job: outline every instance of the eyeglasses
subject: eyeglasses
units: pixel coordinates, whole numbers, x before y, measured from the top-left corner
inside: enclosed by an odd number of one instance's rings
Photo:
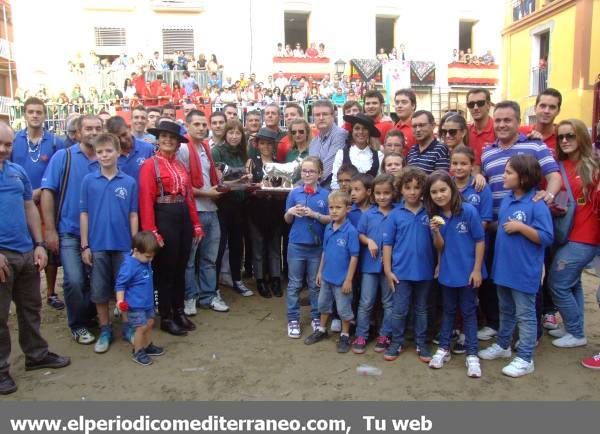
[[[305,134],[305,130],[291,130],[291,133],[292,135]]]
[[[312,169],[304,169],[300,172],[305,175],[313,175],[317,173],[317,171]]]
[[[466,104],[468,108],[473,109],[476,105],[481,108],[482,107],[488,102],[485,100],[478,100],[476,101],[471,101]]]
[[[450,137],[454,137],[457,135],[458,129],[441,129],[440,132],[442,137],[448,135],[450,135]]]
[[[561,134],[557,135],[557,138],[558,142],[562,142],[565,139],[569,140],[568,141],[576,139],[576,135],[573,133],[569,133],[565,134]]]

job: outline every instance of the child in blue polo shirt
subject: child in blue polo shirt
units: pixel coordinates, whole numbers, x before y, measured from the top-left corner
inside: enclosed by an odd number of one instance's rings
[[[513,333],[516,325],[519,331],[519,343],[516,357],[501,370],[506,376],[519,377],[534,372],[533,353],[537,337],[536,294],[539,290],[544,262],[544,249],[553,243],[553,225],[550,211],[544,201],[533,202],[533,198],[542,176],[539,163],[532,155],[518,154],[512,156],[507,162],[503,176],[505,189],[512,190],[501,202],[498,217],[498,226],[492,270],[492,278],[497,286],[500,317],[500,323],[496,341],[493,345],[479,352],[479,357],[483,359],[510,358]]]
[[[361,274],[360,297],[357,319],[356,337],[352,345],[352,353],[361,354],[365,352],[369,331],[371,315],[376,301],[379,287],[381,291],[381,302],[383,310],[383,317],[374,351],[383,353],[389,344],[391,333],[392,294],[382,267],[382,250],[383,246],[382,231],[383,225],[393,208],[394,190],[394,177],[388,173],[376,177],[373,183],[373,195],[375,204],[363,213],[358,226],[359,238],[361,245],[359,261],[359,270]]]
[[[384,359],[388,361],[396,360],[402,351],[407,316],[410,309],[411,298],[413,299],[415,315],[415,335],[416,349],[420,360],[428,363],[431,359],[431,351],[426,343],[427,331],[427,297],[433,282],[434,268],[434,250],[430,228],[429,218],[423,205],[422,198],[427,177],[423,170],[409,166],[404,170],[399,184],[403,199],[401,203],[395,207],[386,220],[383,229],[383,265],[387,280],[393,292],[392,323],[392,341],[384,353]]]
[[[114,295],[114,281],[125,254],[130,251],[131,237],[138,231],[138,201],[137,186],[134,179],[117,169],[117,160],[120,150],[120,143],[117,137],[108,133],[98,135],[92,144],[100,166],[99,171],[88,174],[83,178],[80,195],[80,218],[82,262],[92,267],[90,279],[91,293],[90,300],[95,303],[100,325],[100,334],[95,346],[95,352],[102,353],[107,351],[112,340],[112,331],[108,307],[108,303]]]
[[[446,171],[434,171],[428,178],[424,200],[429,215],[434,244],[440,255],[438,283],[440,283],[443,303],[443,316],[439,340],[439,348],[428,365],[432,368],[440,369],[445,362],[450,360],[450,341],[453,330],[458,305],[463,316],[466,353],[467,376],[474,378],[482,377],[478,356],[477,321],[477,302],[476,289],[481,285],[483,272],[483,261],[485,245],[483,228],[480,217],[472,205],[463,201],[456,185]]]
[[[115,285],[117,307],[123,312],[127,312],[130,325],[135,331],[133,343],[134,347],[132,356],[132,360],[142,365],[149,366],[152,362],[149,356],[159,356],[164,354],[164,348],[152,344],[152,334],[155,313],[154,306],[153,271],[150,263],[159,247],[156,237],[151,231],[143,231],[138,233],[133,237],[132,244],[133,252],[131,256],[126,256],[120,268]]]
[[[320,325],[313,333],[305,339],[305,344],[310,345],[320,341],[328,336],[326,327],[333,308],[333,301],[335,300],[338,313],[342,321],[342,328],[337,347],[338,353],[347,353],[350,349],[350,323],[354,318],[352,307],[352,282],[357,267],[359,251],[359,244],[358,233],[352,224],[346,218],[351,206],[350,197],[344,191],[338,190],[331,193],[328,198],[329,212],[331,219],[325,230],[323,244],[323,251],[316,280],[321,287],[318,300],[320,316]]]
[[[289,236],[287,260],[288,260],[288,282],[287,297],[288,337],[295,339],[301,338],[299,293],[306,278],[310,295],[311,313],[311,325],[314,332],[320,324],[318,306],[318,299],[319,289],[315,281],[321,257],[324,227],[329,221],[327,202],[329,191],[319,186],[318,181],[323,171],[323,166],[321,160],[313,155],[304,159],[301,166],[301,172],[302,184],[290,192],[286,201],[286,210],[284,217],[286,223],[291,224]]]
[[[350,194],[352,206],[348,214],[348,219],[356,229],[363,213],[368,210],[371,206],[372,187],[373,179],[372,175],[358,173],[352,177],[350,185]]]
[[[351,193],[351,182],[353,177],[359,173],[355,166],[348,164],[344,164],[338,169],[337,176],[339,189],[345,191],[350,195]]]

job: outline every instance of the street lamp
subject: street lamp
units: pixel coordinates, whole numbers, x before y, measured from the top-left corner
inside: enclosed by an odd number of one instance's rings
[[[336,70],[337,74],[340,76],[342,76],[344,72],[345,68],[346,62],[341,59],[339,59],[334,63]]]

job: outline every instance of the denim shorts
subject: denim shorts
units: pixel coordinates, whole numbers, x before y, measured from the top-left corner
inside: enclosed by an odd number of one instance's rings
[[[132,328],[136,328],[146,326],[149,320],[155,318],[155,311],[153,307],[148,309],[133,309],[128,311],[127,314],[129,324]]]
[[[120,267],[126,253],[118,251],[100,251],[93,253],[93,259],[90,280],[91,293],[90,296],[91,301],[98,304],[107,303],[115,297],[114,284]]]
[[[333,303],[335,298],[336,309],[341,320],[348,321],[353,320],[354,316],[352,308],[352,301],[353,297],[352,293],[346,294],[342,293],[342,286],[334,285],[322,280],[318,300],[318,307],[319,313],[327,313],[331,314],[333,310]]]

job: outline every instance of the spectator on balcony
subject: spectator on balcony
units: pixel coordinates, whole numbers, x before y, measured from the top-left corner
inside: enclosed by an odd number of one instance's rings
[[[397,48],[393,47],[388,55],[388,60],[397,60],[398,58]]]
[[[179,70],[186,71],[188,66],[188,60],[185,54],[184,50],[179,50],[176,54],[176,64],[175,66],[177,70]]]
[[[294,52],[291,47],[290,44],[286,44],[285,48],[285,52],[284,57],[294,57]]]
[[[376,57],[378,60],[383,62],[388,60],[388,56],[385,52],[385,49],[380,47],[379,52],[376,56]]]
[[[196,63],[196,70],[199,71],[206,71],[207,69],[207,60],[205,54],[201,53],[198,58],[197,62]]]
[[[458,63],[459,61],[459,54],[458,49],[453,49],[453,51],[450,59],[450,63]]]
[[[212,54],[210,60],[207,64],[207,69],[212,76],[214,72],[215,76],[219,69],[219,62],[218,64],[217,58],[215,54]]]
[[[319,43],[318,47],[319,51],[318,57],[323,58],[327,57],[325,51],[325,47],[324,43]]]
[[[180,84],[178,80],[174,80],[171,95],[171,102],[176,105],[180,105],[182,101],[185,96],[185,91],[182,89]]]
[[[491,50],[487,50],[485,55],[481,57],[483,57],[483,63],[487,65],[490,65],[495,63],[495,59],[493,55],[492,54]]]
[[[124,82],[123,91],[123,95],[124,97],[129,99],[133,98],[136,92],[136,90],[130,78],[126,78]]]
[[[310,45],[310,46],[306,51],[306,57],[310,58],[314,58],[318,57],[319,53],[318,49],[316,47],[316,43],[312,42]]]
[[[465,56],[465,63],[469,64],[473,63],[473,59],[474,55],[473,56],[472,49],[470,48],[468,48],[466,53]]]
[[[334,105],[339,107],[346,103],[347,99],[346,95],[341,87],[337,87],[335,93],[331,96],[331,100]]]
[[[274,54],[274,57],[285,57],[285,51],[281,42],[280,41],[277,45],[276,50]]]
[[[466,60],[466,56],[464,50],[460,50],[459,53],[458,62],[461,63],[467,63]]]

